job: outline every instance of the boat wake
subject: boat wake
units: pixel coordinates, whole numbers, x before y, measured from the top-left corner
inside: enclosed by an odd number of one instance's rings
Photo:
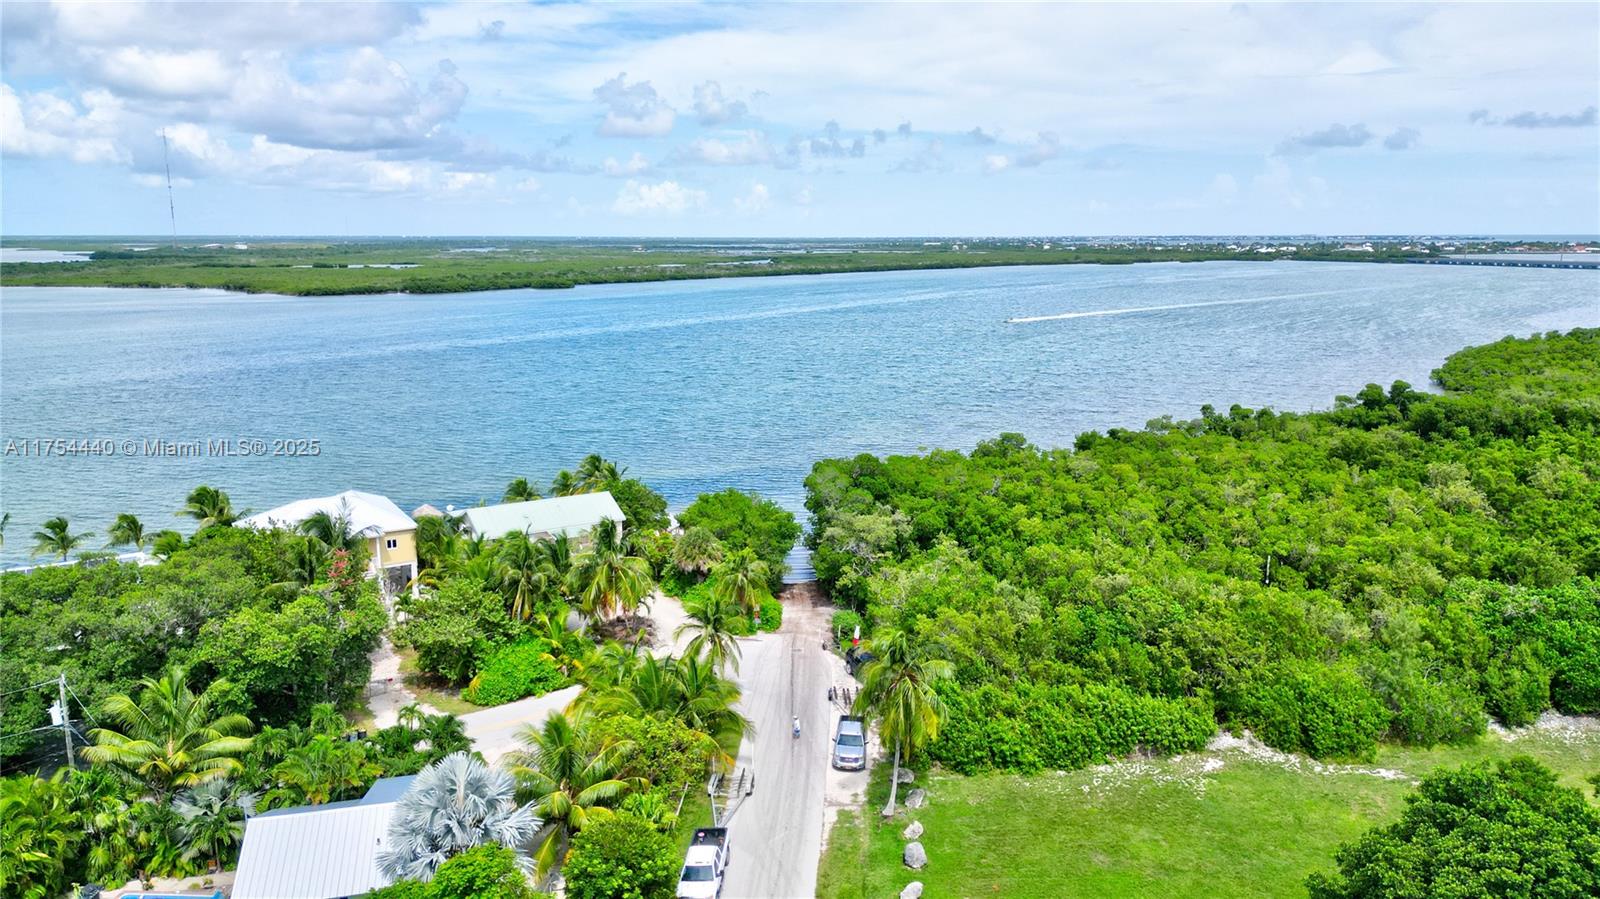
[[[1303,292],[1224,300],[1142,307],[1078,311],[1047,315],[1009,318],[1006,323],[1017,324],[1162,311],[1208,307],[1259,303],[1353,293],[1384,289],[1379,287],[1364,287],[1310,292]]]

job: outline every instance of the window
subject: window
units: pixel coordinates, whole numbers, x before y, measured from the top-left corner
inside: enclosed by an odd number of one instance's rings
[[[388,538],[386,541],[386,548],[392,550],[397,548],[398,543],[397,539],[393,538]]]

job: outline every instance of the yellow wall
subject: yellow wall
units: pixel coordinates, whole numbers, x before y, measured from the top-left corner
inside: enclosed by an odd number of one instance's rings
[[[414,531],[397,531],[387,533],[378,538],[380,567],[409,563],[416,563],[417,557]],[[396,549],[387,549],[387,542],[390,538],[397,541]]]

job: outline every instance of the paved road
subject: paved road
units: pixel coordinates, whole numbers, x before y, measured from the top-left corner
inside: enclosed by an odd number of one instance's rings
[[[826,693],[836,677],[836,659],[821,648],[832,607],[799,602],[785,604],[783,627],[776,633],[741,641],[743,652],[739,679],[742,690],[741,711],[755,723],[758,732],[741,747],[739,765],[755,767],[756,789],[738,809],[731,824],[732,858],[724,893],[726,899],[797,899],[814,896],[822,838],[824,801],[829,767],[832,716]],[[802,737],[796,741],[791,734],[791,718],[797,715],[802,723]]]

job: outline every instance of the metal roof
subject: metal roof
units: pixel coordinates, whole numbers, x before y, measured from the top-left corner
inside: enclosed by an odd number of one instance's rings
[[[317,512],[325,512],[332,516],[347,516],[352,533],[369,538],[392,532],[414,530],[417,524],[387,497],[361,491],[349,490],[332,496],[303,499],[240,519],[239,525],[262,530],[275,528],[294,529]]]
[[[546,499],[471,508],[462,511],[466,526],[473,534],[495,539],[514,532],[522,532],[527,534],[578,537],[603,520],[624,521],[625,517],[611,494],[606,491]]]
[[[274,810],[253,816],[247,823],[232,895],[235,899],[334,899],[362,894],[391,882],[378,871],[374,860],[386,844],[389,821],[396,801],[411,787],[416,775],[378,778],[360,800]]]
[[[357,804],[317,809],[289,815],[257,815],[248,820],[232,893],[233,899],[334,899],[362,895],[392,882],[380,873],[374,860],[385,847],[394,802]]]

